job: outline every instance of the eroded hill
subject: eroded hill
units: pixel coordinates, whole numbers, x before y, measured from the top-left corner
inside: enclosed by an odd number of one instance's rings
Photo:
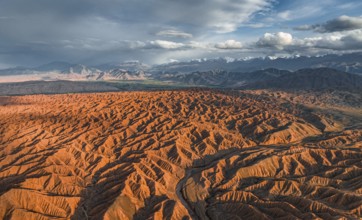
[[[362,216],[362,131],[358,121],[348,120],[348,122],[322,110],[314,111],[293,95],[261,95],[266,92],[226,92],[207,90],[191,90],[187,91],[104,93],[95,94],[41,95],[0,98],[0,218],[5,219],[225,219],[263,219],[358,218]],[[349,106],[359,113],[360,107]]]

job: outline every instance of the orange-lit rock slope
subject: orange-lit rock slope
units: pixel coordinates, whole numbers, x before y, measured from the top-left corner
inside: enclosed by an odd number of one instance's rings
[[[297,103],[289,102],[274,96],[263,96],[254,92],[191,91],[102,93],[96,94],[41,95],[14,97],[0,97],[0,219],[279,219],[337,219],[341,218],[356,219],[362,217],[362,162],[361,141],[362,131],[357,122],[348,127],[330,113],[316,112]]]

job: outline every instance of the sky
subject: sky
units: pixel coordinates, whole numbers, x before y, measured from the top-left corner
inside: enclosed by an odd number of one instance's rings
[[[310,0],[158,0],[21,0],[0,0],[0,69],[18,66],[35,66],[55,61],[61,61],[91,65],[132,61],[138,61],[150,64],[155,64],[204,58],[230,57],[235,58],[270,56],[318,55],[330,53],[348,53],[362,50],[362,0],[326,0],[320,1]]]

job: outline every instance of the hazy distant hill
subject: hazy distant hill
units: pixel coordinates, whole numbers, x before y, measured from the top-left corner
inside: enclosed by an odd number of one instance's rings
[[[358,75],[344,72],[333,69],[327,68],[319,68],[315,69],[303,69],[296,71],[292,73],[287,73],[277,77],[257,82],[247,85],[247,88],[252,88],[263,89],[267,88],[286,89],[331,89],[329,88],[338,89],[343,89],[354,90],[362,88],[362,77]]]
[[[148,65],[138,61],[128,61],[130,62],[112,63],[108,63],[95,66],[94,67],[100,70],[104,71],[108,71],[112,69],[120,69],[128,71],[136,72],[143,71],[147,71],[152,67]]]
[[[159,80],[172,80],[178,82],[184,83],[190,85],[216,86],[235,87],[248,84],[265,80],[273,79],[280,76],[284,74],[290,73],[289,71],[274,69],[268,69],[264,70],[260,70],[251,72],[242,73],[244,72],[238,72],[216,71],[210,71],[200,72],[200,71],[189,73],[167,74],[160,76]]]
[[[312,57],[300,56],[285,58],[277,58],[271,57],[247,59],[231,59],[227,58],[209,59],[202,59],[185,62],[174,62],[166,64],[150,66],[137,61],[133,61],[121,63],[108,63],[95,66],[88,66],[80,64],[73,64],[65,62],[54,62],[33,68],[18,67],[14,68],[0,70],[0,76],[19,75],[44,74],[56,73],[69,74],[77,74],[81,76],[70,76],[66,79],[71,80],[87,79],[100,80],[108,79],[113,76],[115,77],[112,79],[131,80],[137,79],[137,76],[143,73],[149,78],[166,78],[179,77],[183,78],[182,74],[201,72],[206,72],[217,73],[226,72],[237,73],[241,72],[245,73],[268,69],[281,69],[290,71],[294,71],[305,68],[331,68],[351,73],[362,74],[362,53],[354,53],[350,54],[317,56]],[[125,73],[119,78],[110,72],[127,72],[129,77],[125,77]],[[207,76],[200,74],[203,79],[208,81]],[[103,76],[109,74],[108,78]],[[144,79],[145,75],[139,78]],[[193,75],[187,76],[192,77]]]
[[[131,90],[146,90],[188,87],[207,87],[241,89],[271,89],[288,90],[292,89],[297,90],[318,90],[333,89],[341,91],[354,90],[362,92],[362,76],[328,68],[320,68],[316,69],[303,69],[293,72],[284,70],[270,69],[256,71],[244,73],[238,72],[215,71],[199,72],[195,72],[188,74],[171,74],[158,79],[153,85],[148,85],[145,80],[136,81],[138,80],[130,81],[131,78],[137,79],[147,79],[148,76],[143,72],[135,73],[131,76],[128,72],[121,70],[114,70],[107,73],[102,72],[98,75],[91,77],[101,77],[101,80],[79,81],[67,81],[63,80],[51,81],[33,81],[14,83],[6,83],[0,84],[0,95],[30,94],[49,93],[62,93],[85,92],[108,91]],[[124,81],[124,83],[118,82],[111,83],[107,81],[116,78]]]
[[[159,74],[166,73],[186,73],[199,71],[202,72],[213,70],[222,70],[230,72],[251,72],[253,71],[271,68],[282,69],[293,71],[305,68],[320,68],[324,67],[337,69],[343,71],[354,73],[362,74],[362,53],[353,53],[349,54],[336,55],[332,54],[323,56],[315,56],[309,57],[303,56],[299,56],[287,58],[277,58],[271,57],[248,59],[240,59],[232,60],[223,58],[215,59],[208,59],[194,60],[187,62],[177,62],[156,66],[152,68],[152,71]]]
[[[324,89],[328,88],[351,89],[360,89],[362,86],[362,76],[341,71],[329,68],[320,68],[312,69],[303,69],[293,72],[285,70],[271,69],[260,70],[246,73],[240,72],[215,71],[199,72],[195,72],[187,74],[170,74],[163,76],[162,80],[172,80],[176,82],[184,83],[189,85],[212,86],[228,88],[247,88],[252,89],[256,88],[261,89],[273,88],[284,89]]]
[[[56,80],[70,80],[75,81],[94,80],[142,80],[147,78],[144,69],[147,69],[145,65],[135,62],[129,63],[125,63],[110,65],[112,64],[107,64],[97,67],[92,67],[81,64],[72,64],[65,62],[53,62],[33,68],[25,68],[21,67],[15,68],[10,69],[0,70],[0,76],[6,76],[10,80],[7,82],[16,82],[20,80],[12,80],[11,75],[15,78],[20,75],[26,75],[22,81],[35,80],[45,80],[49,81]]]
[[[54,62],[33,68],[29,68],[19,67],[10,69],[0,70],[0,82],[53,81],[116,81],[153,80],[163,82],[168,82],[180,85],[226,88],[268,88],[291,89],[323,89],[328,88],[351,89],[360,89],[362,84],[362,75],[357,74],[362,72],[362,53],[352,53],[354,54],[331,55],[311,57],[271,58],[273,57],[251,59],[237,60],[223,58],[215,59],[207,59],[195,60],[187,62],[177,62],[161,65],[149,66],[140,62],[136,61],[121,63],[111,63],[95,66],[88,66],[80,64],[73,64],[65,62]],[[79,91],[80,93],[84,89],[73,89],[69,92]],[[62,89],[63,92],[67,92],[67,89]]]

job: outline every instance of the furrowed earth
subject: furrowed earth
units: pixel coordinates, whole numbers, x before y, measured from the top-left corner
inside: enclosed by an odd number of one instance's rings
[[[359,219],[362,215],[362,113],[360,103],[361,95],[349,94],[349,102],[344,102],[346,94],[333,94],[342,98],[333,97],[331,93],[297,96],[291,93],[267,91],[229,91],[196,89],[190,90],[44,95],[0,96],[0,219],[239,219]]]

